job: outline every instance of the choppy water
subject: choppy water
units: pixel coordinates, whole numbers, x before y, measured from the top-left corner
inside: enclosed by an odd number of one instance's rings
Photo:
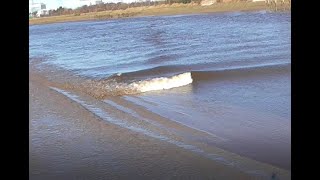
[[[133,110],[128,104],[138,105],[151,113],[159,115],[179,124],[223,138],[225,141],[213,143],[214,145],[237,154],[286,169],[290,169],[291,165],[291,114],[291,88],[291,13],[270,13],[262,12],[230,13],[133,18],[116,20],[63,23],[30,26],[30,63],[40,59],[41,63],[38,68],[42,70],[53,66],[59,68],[82,79],[81,83],[70,81],[71,86],[102,101],[117,96],[119,102],[125,101],[124,107]]]

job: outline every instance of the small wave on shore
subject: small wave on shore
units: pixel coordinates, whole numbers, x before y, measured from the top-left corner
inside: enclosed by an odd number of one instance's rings
[[[68,84],[66,87],[79,90],[99,99],[103,99],[109,96],[118,96],[142,93],[152,91],[165,90],[184,86],[192,84],[194,82],[198,82],[223,80],[226,78],[245,78],[249,76],[255,77],[256,76],[272,75],[280,73],[289,73],[291,69],[290,63],[285,63],[283,64],[274,64],[254,66],[219,69],[204,71],[190,70],[190,67],[172,67],[168,66],[151,68],[133,72],[119,73],[115,74],[103,79],[88,79],[76,84]]]
[[[142,80],[132,81],[124,81],[126,80],[120,81],[119,79],[121,75],[112,76],[104,80],[87,80],[79,85],[71,86],[73,88],[79,89],[82,91],[95,97],[95,98],[102,99],[108,96],[118,96],[130,94],[136,94],[151,91],[169,89],[184,86],[192,83],[191,72],[184,73],[175,75],[168,77],[160,77]]]
[[[146,92],[155,90],[172,89],[170,88],[180,87],[186,85],[191,84],[193,80],[192,81],[191,73],[189,72],[181,74],[180,74],[170,77],[164,77],[156,78],[149,80],[136,82],[129,85],[130,86],[136,87],[138,91],[142,92]]]

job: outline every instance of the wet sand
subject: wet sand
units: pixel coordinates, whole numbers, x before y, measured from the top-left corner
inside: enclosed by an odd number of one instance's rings
[[[30,179],[151,179],[187,179],[250,179],[247,175],[237,170],[225,167],[207,159],[203,158],[167,143],[150,138],[140,134],[123,129],[111,124],[102,121],[81,107],[65,98],[61,95],[51,90],[44,84],[37,82],[31,77],[29,82],[30,90]]]
[[[290,172],[265,164],[261,163],[212,147],[207,147],[203,146],[202,148],[215,153],[222,157],[215,160],[200,155],[196,153],[167,142],[146,135],[117,125],[106,121],[82,106],[50,88],[53,86],[60,88],[64,87],[50,81],[36,73],[29,73],[30,78],[29,83],[30,127],[29,131],[30,137],[30,159],[29,164],[30,170],[30,179],[229,179],[270,179],[274,176],[283,179],[290,179]],[[168,123],[175,129],[192,134],[192,131],[186,127],[179,126],[160,117],[156,117],[149,112],[139,111],[146,116],[149,116],[156,121]],[[230,160],[237,163],[241,164],[241,168],[230,164],[221,163],[221,158]],[[125,113],[117,112],[121,117],[125,118]],[[114,98],[110,101],[116,102],[120,99]],[[132,122],[139,121],[132,116]],[[112,118],[111,113],[109,118]]]

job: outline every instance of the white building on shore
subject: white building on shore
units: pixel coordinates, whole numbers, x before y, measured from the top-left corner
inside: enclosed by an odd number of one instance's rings
[[[164,0],[104,0],[101,2],[106,3],[133,3],[137,2],[135,3],[144,2],[151,2],[162,1],[166,1]],[[91,1],[89,0],[80,0],[83,1]]]
[[[46,4],[42,3],[33,3],[33,0],[31,4],[29,4],[29,16],[36,17],[40,17],[42,15],[47,15],[48,13],[48,11],[46,7]],[[34,16],[35,11],[36,13]]]
[[[217,2],[217,0],[202,0],[201,2],[201,6],[209,6]]]

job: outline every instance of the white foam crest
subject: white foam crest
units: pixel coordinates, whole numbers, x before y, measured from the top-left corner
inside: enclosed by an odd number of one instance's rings
[[[180,74],[170,77],[164,77],[156,78],[149,80],[145,80],[132,83],[129,85],[141,92],[144,92],[158,90],[169,89],[186,85],[191,84],[193,80],[192,81],[191,73],[189,72]]]

